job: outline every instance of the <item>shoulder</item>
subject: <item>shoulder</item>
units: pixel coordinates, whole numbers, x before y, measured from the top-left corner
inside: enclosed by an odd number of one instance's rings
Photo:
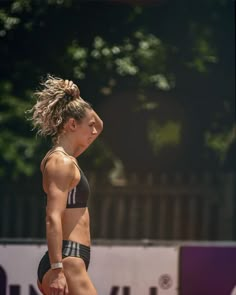
[[[41,165],[43,175],[47,175],[47,176],[60,178],[62,177],[67,178],[71,178],[74,176],[75,170],[75,166],[72,159],[68,156],[64,154],[59,152],[55,152],[48,156],[45,160],[46,161],[42,161],[42,167]]]

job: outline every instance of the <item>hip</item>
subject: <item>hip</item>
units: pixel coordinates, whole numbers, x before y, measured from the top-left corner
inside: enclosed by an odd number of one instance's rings
[[[76,257],[80,258],[84,261],[86,269],[87,270],[89,266],[90,260],[90,247],[70,240],[63,240],[62,247],[62,256],[63,258],[70,257]],[[39,263],[37,274],[38,274],[38,279],[41,284],[44,275],[50,268],[50,263],[48,251],[47,251],[42,258]]]

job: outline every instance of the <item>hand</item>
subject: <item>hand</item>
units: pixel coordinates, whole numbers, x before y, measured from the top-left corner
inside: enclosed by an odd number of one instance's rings
[[[66,278],[64,274],[62,269],[52,270],[52,277],[51,277],[49,286],[50,290],[50,295],[68,295],[69,293],[68,286],[66,280]]]
[[[73,81],[69,80],[65,80],[65,84],[66,88],[72,88],[73,84],[74,85]]]

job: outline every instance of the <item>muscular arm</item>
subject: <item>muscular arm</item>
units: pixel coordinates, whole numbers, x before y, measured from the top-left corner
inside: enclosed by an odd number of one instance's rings
[[[62,222],[63,214],[66,208],[67,197],[71,186],[72,181],[74,177],[74,166],[71,160],[63,155],[55,155],[48,161],[43,174],[43,183],[44,189],[47,194],[46,221],[46,235],[48,247],[49,256],[51,265],[53,263],[62,261],[62,241],[63,237],[62,230]]]
[[[95,120],[95,127],[98,133],[97,132],[97,136],[102,132],[103,128],[103,122],[95,111],[93,111],[94,116]]]

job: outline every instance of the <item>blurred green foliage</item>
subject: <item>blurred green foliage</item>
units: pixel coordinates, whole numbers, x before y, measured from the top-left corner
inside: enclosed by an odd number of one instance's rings
[[[33,175],[38,168],[41,157],[50,145],[47,141],[36,139],[29,121],[27,121],[25,111],[30,108],[34,102],[32,94],[42,78],[49,73],[79,81],[82,90],[96,108],[105,103],[118,93],[133,89],[138,93],[134,102],[132,112],[144,112],[148,113],[147,122],[146,141],[153,153],[152,157],[157,157],[165,147],[182,145],[183,161],[186,154],[190,157],[197,153],[209,155],[207,165],[220,167],[222,160],[226,157],[229,146],[235,139],[226,140],[234,125],[233,111],[234,107],[234,71],[233,67],[234,51],[233,41],[234,29],[233,3],[225,0],[191,1],[164,1],[158,5],[133,5],[105,2],[84,2],[69,0],[50,0],[46,1],[34,0],[0,1],[0,63],[1,67],[0,90],[0,176],[11,181],[24,175]],[[102,167],[110,168],[116,160],[117,155],[108,143],[101,138],[83,159],[91,168],[98,169]],[[173,111],[167,114],[165,119],[157,116],[160,106],[159,97],[167,94],[173,96],[186,111],[181,123],[173,114],[175,107],[170,105]],[[148,95],[149,90],[157,95]]]
[[[153,148],[155,154],[158,154],[159,150],[163,148],[164,147],[173,145],[175,146],[179,144],[181,139],[181,135],[180,133],[181,127],[179,123],[174,121],[169,121],[164,124],[164,126],[159,126],[155,120],[149,122],[148,131],[148,138]]]

